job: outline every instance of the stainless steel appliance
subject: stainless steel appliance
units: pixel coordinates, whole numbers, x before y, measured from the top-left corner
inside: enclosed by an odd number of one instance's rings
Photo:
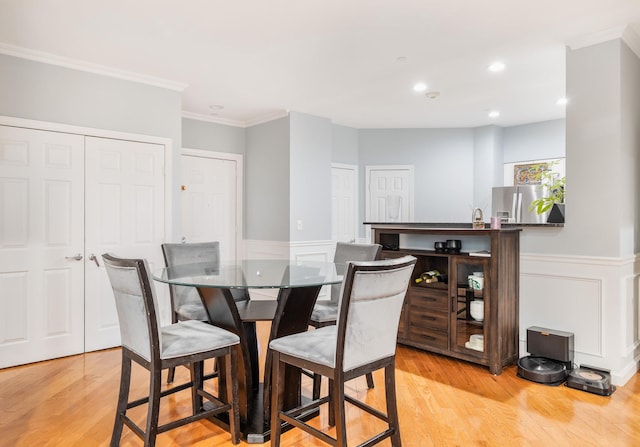
[[[518,186],[494,187],[492,191],[492,216],[499,217],[502,223],[547,223],[548,213],[537,214],[535,210],[531,211],[529,209],[532,202],[544,195],[544,190],[538,185],[522,185]]]

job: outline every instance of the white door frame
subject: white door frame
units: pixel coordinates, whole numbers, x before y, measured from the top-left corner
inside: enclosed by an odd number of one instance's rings
[[[244,184],[243,175],[244,170],[243,165],[243,155],[239,154],[211,151],[198,149],[182,148],[181,152],[181,156],[185,155],[189,156],[219,159],[236,162],[236,226],[235,230],[236,254],[237,259],[244,259],[243,232],[243,199],[244,195],[243,184]]]
[[[409,188],[409,209],[408,211],[409,221],[413,221],[414,217],[414,190],[415,186],[414,173],[414,165],[367,165],[365,168],[365,221],[371,221],[370,215],[371,205],[370,182],[371,181],[370,177],[372,171],[390,170],[391,171],[407,171],[410,177]],[[371,232],[370,225],[365,225],[365,231],[367,240],[371,240]]]
[[[354,172],[354,202],[353,204],[355,212],[354,215],[354,232],[353,237],[356,242],[358,241],[359,228],[360,224],[359,213],[359,172],[358,165],[347,164],[341,163],[332,163],[332,169],[335,168],[341,169],[350,170]]]

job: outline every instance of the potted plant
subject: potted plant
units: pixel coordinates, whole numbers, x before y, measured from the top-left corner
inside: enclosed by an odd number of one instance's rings
[[[557,162],[552,163],[542,163],[531,167],[532,174],[532,179],[537,182],[542,190],[544,195],[538,199],[534,200],[529,207],[529,211],[535,211],[539,214],[550,212],[547,222],[552,223],[564,223],[564,211],[565,191],[566,177],[559,174],[551,169],[552,165]]]

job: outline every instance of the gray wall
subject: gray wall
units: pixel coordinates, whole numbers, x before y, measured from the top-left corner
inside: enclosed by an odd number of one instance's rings
[[[345,164],[358,165],[359,161],[359,135],[357,129],[333,124],[332,129],[332,162]]]
[[[620,115],[621,123],[620,143],[622,152],[622,162],[623,177],[629,180],[621,185],[621,211],[624,228],[621,239],[622,243],[620,251],[622,256],[632,255],[640,250],[640,208],[639,204],[640,186],[640,59],[625,43],[621,43],[621,98],[621,111]],[[633,227],[633,234],[630,233]]]
[[[290,214],[290,241],[304,241],[331,240],[331,199],[332,125],[330,120],[296,112],[290,112],[290,119]]]
[[[178,185],[179,161],[179,148],[181,144],[181,93],[176,91],[42,63],[0,54],[0,115],[92,128],[169,138],[173,141],[173,184]],[[174,223],[173,230],[174,240],[179,234],[179,222],[174,211],[179,209],[177,202],[178,194],[173,194]]]
[[[182,147],[185,148],[237,154],[244,154],[246,145],[246,128],[229,126],[212,122],[183,118],[182,121]]]
[[[567,95],[570,99],[566,115],[566,168],[567,182],[566,221],[563,229],[527,230],[522,239],[522,251],[529,253],[561,254],[609,257],[630,256],[637,250],[638,212],[637,200],[640,145],[639,129],[640,115],[640,82],[638,57],[619,39],[585,48],[567,51]]]
[[[244,235],[245,239],[276,241],[289,241],[290,233],[289,223],[290,209],[290,124],[288,116],[279,119],[251,127],[246,130],[245,189],[245,228]]]
[[[503,128],[503,155],[504,159],[503,163],[509,163],[541,159],[549,159],[565,157],[565,119],[552,120]]]
[[[365,186],[365,165],[413,165],[415,170],[415,207],[414,220],[425,222],[470,222],[474,201],[473,183],[474,179],[474,129],[361,129],[359,133],[360,175],[360,190],[364,196]]]
[[[503,128],[493,125],[474,128],[474,153],[473,182],[474,206],[482,209],[485,222],[489,221],[492,208],[492,187],[502,185],[503,179]]]

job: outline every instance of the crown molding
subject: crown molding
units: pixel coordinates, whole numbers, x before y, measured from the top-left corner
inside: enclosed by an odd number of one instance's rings
[[[575,50],[591,46],[616,39],[621,39],[625,30],[629,27],[625,25],[582,36],[572,39],[565,44],[571,49]]]
[[[144,84],[180,92],[184,91],[188,84],[178,82],[127,71],[122,70],[78,60],[16,46],[0,42],[0,54],[2,54],[30,60],[43,63],[91,73]]]
[[[249,127],[268,122],[278,119],[288,117],[289,115],[289,110],[283,110],[261,116],[246,122],[246,127]]]
[[[182,111],[182,117],[188,119],[208,122],[225,125],[236,127],[246,127],[245,122],[221,117],[191,112],[186,111]]]
[[[636,55],[636,56],[640,58],[640,37],[632,28],[628,27],[623,31],[622,39]]]
[[[269,114],[247,121],[232,120],[231,119],[185,111],[182,112],[182,117],[184,118],[208,122],[225,125],[244,128],[253,126],[271,121],[288,116],[289,112],[285,110],[286,111],[280,111]]]

